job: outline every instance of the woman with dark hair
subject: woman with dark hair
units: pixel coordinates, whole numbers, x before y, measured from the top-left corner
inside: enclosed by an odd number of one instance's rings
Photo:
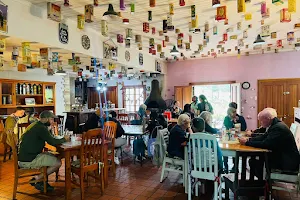
[[[191,104],[185,104],[184,107],[183,114],[187,114],[192,118],[190,119],[194,119],[194,114],[191,109]]]
[[[197,96],[193,96],[191,106],[192,111],[191,109],[191,111],[195,114],[197,114],[198,106],[198,97]]]
[[[182,113],[182,109],[179,107],[180,105],[179,101],[174,101],[173,105],[170,110],[172,114],[172,118],[178,118],[181,113]]]
[[[199,114],[204,111],[207,111],[213,114],[213,109],[212,105],[208,102],[207,98],[203,95],[200,95],[199,97],[200,103],[198,105],[198,114]]]

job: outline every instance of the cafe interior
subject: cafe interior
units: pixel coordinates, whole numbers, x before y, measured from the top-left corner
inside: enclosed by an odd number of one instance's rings
[[[300,78],[299,61],[300,39],[300,3],[296,0],[125,0],[0,0],[0,200],[15,199],[23,200],[46,199],[140,200],[243,199],[300,199]]]

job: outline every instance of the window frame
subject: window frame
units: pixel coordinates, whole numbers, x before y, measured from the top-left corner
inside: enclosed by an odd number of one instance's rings
[[[144,85],[134,85],[130,86],[125,86],[123,87],[122,96],[122,100],[123,108],[125,108],[125,111],[130,113],[132,112],[136,112],[139,110],[133,111],[128,111],[126,108],[125,97],[127,88],[128,89],[134,89],[134,95],[136,95],[136,89],[138,89],[142,88],[143,90],[143,97],[145,102],[146,98],[146,86]],[[135,100],[134,104],[134,108],[136,108],[136,106],[140,106],[141,105],[137,105],[136,100],[135,98],[134,102]]]

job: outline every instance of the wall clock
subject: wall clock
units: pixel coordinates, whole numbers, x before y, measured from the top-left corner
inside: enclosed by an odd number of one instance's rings
[[[82,38],[82,44],[83,48],[87,50],[90,49],[90,40],[88,36],[87,35],[83,35]]]
[[[242,88],[245,89],[245,90],[250,88],[250,83],[248,82],[243,82],[242,84]]]
[[[125,58],[128,63],[130,60],[130,52],[129,51],[125,51]]]

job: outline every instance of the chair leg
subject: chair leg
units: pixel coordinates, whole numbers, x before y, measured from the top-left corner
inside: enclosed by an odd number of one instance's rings
[[[45,195],[47,192],[47,167],[43,167],[43,180],[44,190],[43,191]]]
[[[102,167],[100,175],[101,189],[101,195],[105,194],[104,193],[104,168]]]
[[[59,169],[54,173],[56,174],[55,179],[56,182],[58,182],[59,173]]]
[[[228,200],[229,198],[229,188],[227,183],[225,181],[225,199]]]
[[[160,183],[162,183],[164,179],[164,174],[165,172],[166,162],[164,158],[162,169],[160,181]]]
[[[192,176],[188,175],[188,186],[187,184],[188,190],[188,200],[192,200],[192,186],[191,183],[192,185],[191,181],[191,177]]]
[[[6,158],[8,149],[7,150],[7,145],[5,143],[4,148],[4,155],[3,162],[6,162]]]
[[[116,150],[112,149],[112,154],[113,156],[111,161],[112,167],[113,177],[117,176],[116,175],[116,166],[114,161],[115,151]]]
[[[215,182],[214,185],[214,200],[217,200],[218,198],[218,182]]]
[[[17,188],[18,184],[18,175],[19,177],[18,173],[16,173],[14,179],[13,195],[13,200],[16,199]]]
[[[9,160],[11,160],[12,153],[12,149],[13,148],[9,147],[10,151],[9,152]]]
[[[81,200],[85,199],[84,198],[84,175],[85,174],[81,173],[80,178],[80,186],[81,196]]]

